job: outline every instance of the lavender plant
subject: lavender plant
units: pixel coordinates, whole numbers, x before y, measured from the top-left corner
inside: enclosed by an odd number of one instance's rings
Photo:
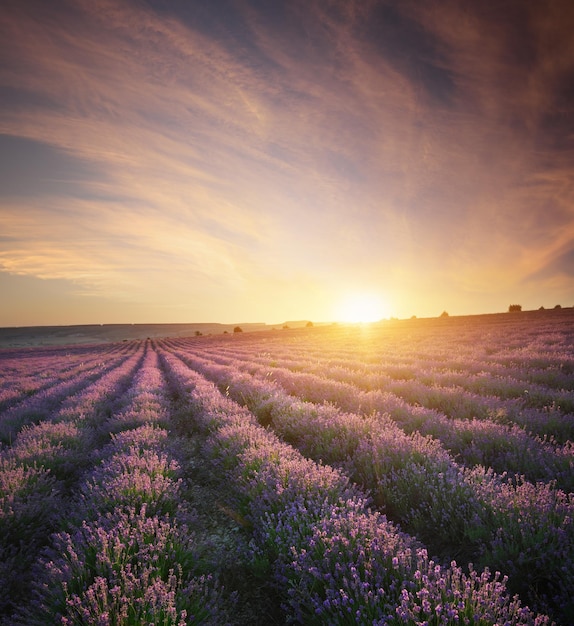
[[[135,509],[123,510],[117,513],[109,513],[92,523],[84,523],[74,533],[60,533],[54,537],[53,544],[36,567],[37,582],[33,585],[33,602],[16,614],[15,623],[33,626],[49,623],[72,624],[108,624],[116,626],[134,626],[147,623],[175,626],[192,623],[221,624],[226,622],[225,614],[220,608],[220,593],[216,584],[208,577],[193,578],[193,536],[184,528],[179,527],[166,517],[149,516],[144,505],[137,513]]]
[[[445,557],[481,559],[482,564],[500,568],[518,580],[520,576],[517,571],[506,569],[496,557],[489,561],[490,547],[495,539],[498,526],[492,514],[494,504],[491,495],[478,491],[436,441],[426,439],[414,432],[410,440],[395,427],[381,426],[376,419],[357,419],[350,415],[315,406],[312,411],[297,413],[297,419],[287,419],[289,435],[302,451],[314,458],[324,458],[329,462],[343,462],[351,477],[373,491],[377,505]],[[265,407],[265,421],[281,432],[286,415],[292,414],[291,406],[281,401],[275,406],[275,399],[282,396],[272,383],[253,380],[227,366],[206,364],[204,359],[183,356],[185,360],[207,372],[231,395],[258,412],[262,402]],[[540,604],[536,585],[527,584],[519,588],[529,601],[546,609],[558,606],[566,600],[555,595],[552,603]],[[534,529],[525,530],[534,551],[541,551],[546,543],[538,541]],[[569,556],[557,550],[551,552],[554,566],[565,567]],[[557,530],[555,522],[549,521],[548,538]],[[512,542],[509,535],[501,541]]]
[[[410,548],[402,550],[403,542],[415,544],[413,539],[395,535],[397,531],[383,518],[367,510],[360,492],[346,493],[347,483],[334,468],[325,474],[320,466],[313,471],[310,464],[248,418],[243,420],[236,415],[241,409],[225,398],[214,399],[218,392],[189,371],[187,379],[194,382],[188,387],[194,400],[194,413],[209,431],[214,456],[233,456],[229,475],[245,495],[254,529],[254,554],[268,558],[275,578],[280,585],[288,584],[290,589],[286,603],[293,620],[308,623],[374,623],[373,618],[383,623],[392,615],[406,615],[408,611],[436,615],[445,611],[451,625],[458,621],[458,614],[473,616],[466,623],[487,623],[492,615],[511,624],[548,623],[547,618],[535,616],[516,599],[509,599],[504,589],[505,581],[497,581],[493,586],[487,571],[479,577],[464,579],[463,587],[467,592],[461,605],[458,587],[462,574],[454,564],[443,573],[439,565],[435,595],[428,592],[422,605],[415,587],[427,552],[417,552],[418,560],[399,575],[384,565],[386,555],[391,564],[404,562]],[[390,577],[382,587],[372,583],[370,566],[357,569],[354,557],[373,549],[373,535],[361,535],[355,520],[357,515],[396,540],[380,542],[382,554],[374,547],[375,557],[367,562],[382,562],[381,575]],[[185,383],[185,371],[167,356],[164,360],[178,370],[171,379],[182,389]],[[387,605],[380,601],[380,588],[401,591]],[[366,596],[350,601],[345,590],[349,585],[364,592]],[[218,407],[218,420],[205,419],[206,407]],[[333,507],[339,504],[342,522],[339,527],[328,526],[337,516]],[[379,589],[379,601],[373,601],[373,614],[369,615],[369,597]],[[321,561],[331,543],[337,546],[331,558]],[[318,546],[317,560],[306,561],[314,545]],[[328,614],[322,615],[318,606],[328,600]],[[481,598],[489,598],[488,610],[481,603]],[[391,544],[397,548],[393,556],[388,555]],[[435,564],[429,562],[427,567],[436,572]],[[338,491],[340,495],[338,502],[332,502]],[[446,581],[455,581],[452,589]],[[410,599],[409,589],[416,590]]]
[[[222,610],[233,605],[233,595],[217,586],[218,571],[247,591],[250,579],[262,588],[271,580],[290,622],[314,624],[545,624],[547,611],[561,624],[572,623],[574,451],[572,441],[574,334],[565,323],[549,317],[534,325],[523,316],[500,324],[486,319],[481,325],[413,323],[258,334],[129,342],[107,346],[0,351],[0,623],[123,624],[254,623]],[[201,492],[197,477],[226,493],[216,495],[207,512],[193,509]],[[213,513],[232,522],[224,534],[211,530]]]
[[[41,468],[19,464],[12,459],[4,457],[0,459],[0,615],[11,612],[29,585],[31,576],[30,568],[40,549],[47,543],[50,533],[58,527],[59,515],[64,508],[64,504],[56,482],[49,472]]]

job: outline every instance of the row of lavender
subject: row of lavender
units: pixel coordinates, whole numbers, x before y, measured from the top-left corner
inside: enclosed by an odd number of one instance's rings
[[[314,374],[336,381],[355,385],[366,391],[377,390],[393,394],[411,403],[442,411],[447,416],[461,419],[478,418],[491,418],[508,423],[517,423],[536,434],[551,435],[558,440],[571,440],[574,433],[574,356],[572,352],[573,340],[566,331],[564,338],[552,332],[543,343],[539,337],[529,345],[516,346],[516,336],[507,327],[504,336],[457,338],[458,343],[434,331],[423,346],[409,335],[387,336],[365,335],[356,328],[354,334],[316,333],[310,336],[294,335],[288,341],[268,341],[263,344],[251,335],[232,346],[227,342],[211,347],[212,354],[250,361],[271,369],[278,364],[283,368]],[[350,340],[356,346],[351,351],[347,346]],[[449,349],[445,355],[445,344]]]
[[[264,569],[269,569],[277,582],[286,592],[285,605],[293,621],[308,624],[445,624],[546,623],[546,618],[534,615],[515,598],[511,600],[499,575],[491,577],[487,569],[478,574],[471,566],[466,574],[453,562],[447,567],[430,560],[426,550],[416,539],[400,531],[382,515],[369,509],[365,495],[342,471],[311,461],[257,422],[253,414],[222,394],[164,345],[162,355],[171,384],[190,407],[193,426],[208,434],[208,449],[212,458],[234,483],[241,495],[239,506],[253,527],[252,557]]]
[[[551,374],[552,383],[548,385],[521,378],[509,371],[492,373],[482,370],[474,374],[460,370],[447,372],[425,363],[427,369],[417,369],[413,366],[394,369],[387,364],[366,364],[350,358],[320,356],[310,357],[306,349],[276,355],[271,359],[269,354],[256,356],[247,346],[241,346],[241,350],[209,351],[221,359],[226,356],[241,360],[249,360],[252,364],[269,369],[269,363],[281,363],[281,368],[317,376],[345,384],[354,385],[367,392],[376,390],[396,396],[411,404],[416,404],[443,412],[448,417],[468,420],[474,418],[489,419],[508,424],[516,423],[536,434],[550,436],[559,441],[571,440],[574,433],[574,380],[565,367]]]
[[[263,374],[278,381],[297,396],[310,401],[328,400],[349,411],[387,411],[408,431],[418,430],[441,440],[450,451],[466,464],[483,463],[499,471],[532,472],[531,479],[552,479],[560,470],[555,464],[571,469],[574,428],[574,321],[557,323],[545,329],[535,324],[527,327],[518,319],[500,326],[471,325],[462,329],[436,328],[416,335],[408,326],[399,332],[356,329],[277,337],[261,342],[251,335],[235,341],[202,346],[204,355],[219,363],[229,364],[233,360],[252,374]],[[537,434],[557,446],[540,446],[531,441]],[[539,457],[531,470],[526,466],[533,454]],[[547,453],[555,450],[561,458],[557,460]],[[496,459],[500,446],[506,454]],[[544,456],[551,466],[544,468]],[[516,452],[503,449],[516,446]],[[569,491],[572,485],[562,485]]]
[[[188,364],[218,384],[219,388],[255,413],[259,419],[308,456],[337,466],[372,493],[378,507],[426,543],[443,558],[471,559],[509,574],[511,587],[520,592],[529,603],[555,611],[565,620],[572,619],[571,589],[574,585],[574,511],[572,449],[570,441],[560,446],[531,436],[517,426],[508,427],[485,420],[456,420],[414,407],[385,395],[381,404],[368,403],[368,394],[350,386],[338,389],[339,383],[278,367],[258,366],[244,345],[252,343],[264,349],[267,362],[275,357],[268,342],[264,346],[254,338],[237,342],[165,341],[165,345]],[[466,434],[468,452],[452,459],[453,439],[464,442]],[[419,431],[428,433],[429,424],[435,435],[439,424],[445,437],[435,439],[424,438]],[[355,414],[321,404],[325,398],[340,406],[356,408]],[[490,468],[478,465],[487,451],[495,461]],[[296,400],[292,396],[310,395],[319,405]],[[241,352],[243,360],[223,356],[223,352]],[[390,415],[372,412],[391,407]],[[285,350],[284,342],[277,342],[278,349]]]
[[[369,415],[375,412],[389,414],[405,432],[429,435],[441,441],[445,448],[462,463],[469,466],[481,464],[501,473],[523,474],[533,480],[554,480],[566,491],[574,490],[574,449],[571,439],[559,444],[553,439],[541,439],[515,424],[502,424],[489,419],[450,417],[434,409],[428,409],[417,403],[411,404],[393,393],[379,389],[363,390],[360,384],[350,384],[329,378],[328,371],[324,371],[322,375],[306,373],[304,364],[298,363],[295,371],[276,365],[270,368],[244,356],[233,358],[195,348],[193,352],[197,359],[203,354],[205,358],[204,362],[217,371],[217,364],[237,372],[245,372],[257,379],[276,383],[290,394],[304,400],[316,403],[330,402],[345,411]],[[559,415],[560,424],[568,426],[574,422],[574,415]],[[553,420],[539,410],[537,420],[545,420],[545,427],[549,428]]]
[[[11,350],[5,353],[1,361],[2,369],[2,377],[0,381],[0,410],[4,411],[11,406],[19,403],[26,398],[41,391],[49,390],[57,384],[71,379],[75,376],[92,372],[103,366],[104,362],[131,349],[125,344],[111,344],[105,347],[79,346],[47,350]]]
[[[155,352],[134,342],[109,361],[95,382],[85,371],[84,385],[52,411],[52,400],[39,417],[37,411],[26,414],[27,399],[4,414],[15,431],[12,444],[0,450],[0,612],[5,624],[153,624],[223,623],[219,590],[209,576],[196,575],[196,552],[193,536],[185,524],[194,516],[181,493],[180,467],[175,456],[177,447],[165,426],[168,421],[166,392]],[[30,418],[18,431],[14,415]],[[62,363],[54,359],[52,367]]]
[[[4,446],[0,452],[0,506],[2,579],[0,601],[3,613],[15,606],[27,591],[27,586],[31,578],[29,569],[50,535],[67,513],[67,494],[90,463],[90,454],[98,434],[97,425],[108,405],[105,396],[117,393],[121,382],[137,365],[139,357],[132,348],[126,355],[122,351],[111,356],[107,368],[102,370],[99,382],[90,385],[90,376],[70,374],[71,382],[68,388],[77,392],[68,396],[59,381],[60,375],[55,368],[66,368],[70,359],[60,354],[50,362],[54,382],[53,389],[45,388],[13,405],[2,413],[0,424],[4,440],[12,445]],[[24,364],[31,364],[27,357]]]
[[[10,401],[0,420],[4,441],[0,480],[2,540],[2,600],[7,607],[26,595],[17,581],[36,582],[33,602],[18,606],[13,617],[17,623],[51,623],[59,613],[60,623],[129,624],[141,623],[180,624],[211,620],[222,624],[221,606],[228,605],[209,578],[197,578],[194,563],[197,548],[187,524],[192,519],[181,484],[182,458],[173,433],[168,433],[170,406],[149,343],[145,357],[140,343],[112,347],[94,355],[97,372],[75,372],[69,361],[52,362],[53,382],[24,393],[19,401]],[[413,623],[427,619],[432,623],[495,623],[533,623],[537,618],[510,598],[502,582],[472,571],[465,574],[455,565],[440,566],[429,560],[421,544],[366,508],[365,496],[348,478],[369,484],[351,465],[340,470],[315,464],[257,424],[253,414],[234,403],[176,357],[174,344],[162,343],[162,364],[179,401],[180,428],[194,435],[198,427],[209,438],[208,453],[219,468],[233,478],[242,509],[253,525],[252,563],[272,570],[280,588],[289,590],[283,601],[290,617],[308,623]],[[265,398],[249,376],[236,395],[244,403],[251,392],[253,411],[308,456],[341,463],[336,454],[330,459],[313,448],[322,437],[309,438],[303,446],[298,438],[306,427],[310,434],[317,425],[297,425],[309,408],[286,394]],[[422,457],[430,456],[429,466],[422,464],[421,481],[437,472],[442,457],[446,473],[457,467],[445,451],[429,444],[418,451]],[[331,451],[364,434],[346,427],[346,414],[330,409],[344,419],[330,422],[332,440],[323,440]],[[373,435],[364,455],[364,475],[372,471],[368,455],[377,449],[390,422],[379,428],[371,421]],[[199,345],[191,341],[179,355],[195,366],[205,367],[193,353]],[[516,495],[515,486],[501,484],[500,510]],[[382,503],[395,486],[384,480],[384,470],[379,477]],[[568,523],[563,534],[552,538],[571,547]],[[529,485],[523,492],[533,498],[555,495],[556,491],[528,493]],[[142,423],[156,423],[156,428],[140,428]],[[410,490],[416,494],[420,486],[416,479]],[[565,569],[565,584],[569,584],[571,572]],[[408,484],[408,462],[402,480]],[[419,518],[426,515],[424,502]],[[287,416],[283,427],[279,415]]]
[[[95,350],[90,354],[71,354],[66,350],[60,350],[50,358],[40,358],[38,364],[30,354],[21,356],[19,367],[13,365],[14,358],[9,351],[7,358],[2,358],[2,375],[4,388],[13,392],[6,394],[0,424],[0,442],[9,445],[24,426],[42,421],[61,409],[62,403],[72,407],[82,392],[99,379],[112,372],[123,363],[127,362],[134,351],[134,345],[121,344],[110,349]],[[33,387],[27,381],[31,379],[37,381]]]

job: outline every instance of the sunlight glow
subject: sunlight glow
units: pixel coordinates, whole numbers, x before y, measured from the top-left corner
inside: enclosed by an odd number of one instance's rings
[[[388,315],[388,306],[385,301],[379,294],[366,292],[360,293],[347,294],[341,301],[336,311],[336,321],[352,323],[365,323],[379,321]]]

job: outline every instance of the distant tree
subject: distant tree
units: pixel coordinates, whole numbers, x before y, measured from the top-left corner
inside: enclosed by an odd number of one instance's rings
[[[545,310],[545,307],[544,306],[540,306],[538,310],[541,311]]]
[[[289,329],[289,326],[287,325],[285,325],[281,328],[285,329]]]
[[[224,333],[222,334],[228,334],[228,331],[226,330],[222,332]]]
[[[201,331],[197,330],[195,332],[195,336],[197,337],[202,336],[202,335]]]
[[[312,321],[308,321],[306,325],[307,328],[309,328],[313,327],[313,323]]]
[[[243,332],[241,328],[242,327],[236,326],[233,331],[234,333],[238,333]]]
[[[447,311],[443,311],[440,316],[441,318],[445,318],[450,316],[449,315]]]
[[[510,312],[518,312],[522,311],[522,306],[518,304],[510,304],[508,310]]]
[[[562,308],[560,304],[558,304],[554,306],[555,307],[553,308],[557,310]]]

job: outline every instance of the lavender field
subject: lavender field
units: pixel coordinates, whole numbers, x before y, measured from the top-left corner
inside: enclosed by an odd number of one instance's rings
[[[72,345],[0,350],[0,624],[38,625],[331,624],[335,625],[430,624],[574,624],[574,309],[472,317],[391,321],[368,325],[341,325],[189,337],[156,338],[94,345]]]

